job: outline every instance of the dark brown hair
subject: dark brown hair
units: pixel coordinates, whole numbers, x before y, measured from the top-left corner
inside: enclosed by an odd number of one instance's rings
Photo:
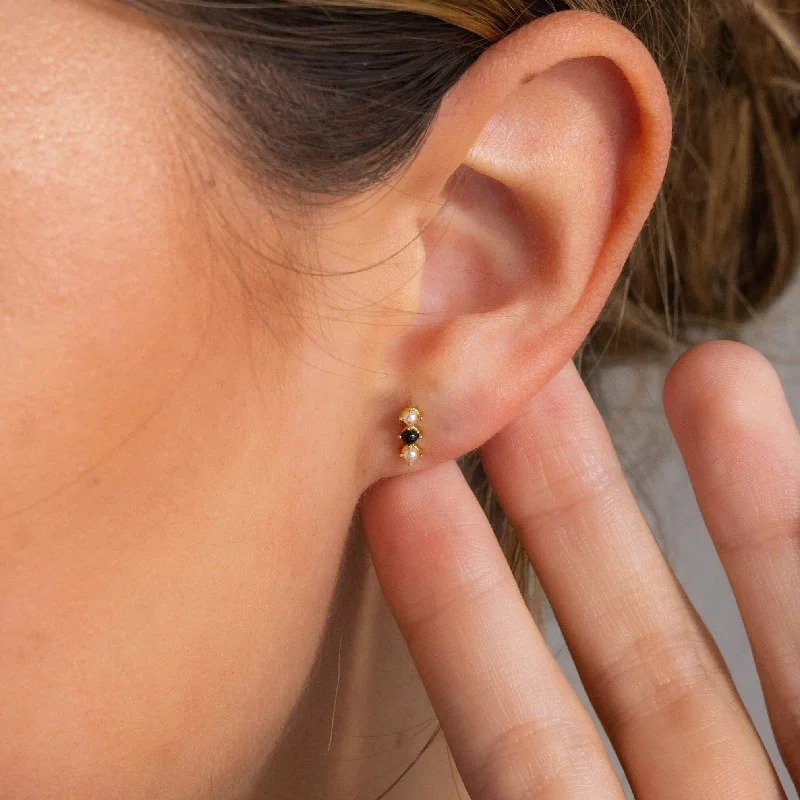
[[[768,306],[787,287],[800,256],[800,45],[786,15],[759,0],[705,0],[693,4],[685,0],[463,0],[285,0],[234,2],[223,0],[123,0],[128,4],[175,21],[194,57],[206,96],[218,120],[217,131],[249,172],[297,199],[337,198],[370,187],[404,165],[419,146],[445,92],[491,43],[536,17],[567,7],[604,13],[632,29],[652,51],[668,86],[675,116],[674,152],[661,195],[602,318],[583,350],[583,362],[593,362],[597,348],[629,353],[680,341],[691,324],[711,324],[734,336],[737,324]]]

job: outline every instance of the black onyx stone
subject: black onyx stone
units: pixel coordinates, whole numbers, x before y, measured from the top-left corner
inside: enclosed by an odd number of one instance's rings
[[[419,439],[421,435],[419,430],[415,427],[408,427],[401,433],[401,437],[405,444],[410,445],[415,443]]]

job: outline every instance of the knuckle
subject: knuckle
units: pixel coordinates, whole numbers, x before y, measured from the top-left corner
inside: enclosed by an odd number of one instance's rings
[[[788,485],[784,486],[771,486],[769,501],[753,495],[751,484],[746,487],[749,507],[739,514],[738,524],[728,531],[723,531],[714,536],[715,545],[722,555],[747,555],[759,552],[778,552],[790,548],[795,548],[800,542],[800,486]]]
[[[424,594],[407,607],[404,613],[403,626],[405,636],[409,643],[458,615],[464,613],[466,609],[474,609],[490,596],[502,590],[502,581],[492,569],[477,572],[464,580],[448,587],[440,587],[434,592]]]
[[[630,489],[620,466],[616,462],[585,464],[557,476],[551,473],[542,480],[542,489],[531,496],[518,523],[521,527],[528,526],[533,528],[583,516],[591,509],[606,508],[615,504]]]
[[[506,729],[495,738],[474,770],[472,784],[477,787],[476,796],[490,800],[547,800],[572,796],[583,775],[588,775],[597,759],[597,751],[585,728],[571,720],[559,719],[547,724],[531,721],[526,721]]]
[[[684,628],[652,631],[636,636],[609,665],[587,679],[597,711],[609,736],[613,739],[650,720],[691,713],[700,696],[721,692],[721,668],[703,655],[705,647],[696,634]]]

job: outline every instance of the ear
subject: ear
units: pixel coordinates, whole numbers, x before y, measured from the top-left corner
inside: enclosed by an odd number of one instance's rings
[[[380,424],[399,433],[397,414],[405,404],[415,403],[424,414],[421,467],[457,457],[489,440],[572,357],[602,309],[659,191],[670,150],[671,112],[663,80],[648,51],[627,29],[600,15],[571,11],[551,14],[521,28],[488,48],[447,94],[419,151],[395,184],[398,190],[420,201],[421,264],[404,289],[402,306],[413,311],[411,324],[397,329],[383,359],[379,406],[397,411]],[[379,456],[374,477],[400,473],[408,466],[397,457],[403,442]]]

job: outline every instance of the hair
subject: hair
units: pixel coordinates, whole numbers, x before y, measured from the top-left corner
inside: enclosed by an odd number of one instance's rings
[[[796,6],[782,9],[763,0],[461,0],[204,0],[119,0],[174,22],[197,70],[219,134],[251,175],[301,201],[346,197],[388,179],[410,159],[421,144],[443,96],[488,46],[531,20],[559,10],[578,9],[605,14],[631,29],[648,47],[662,73],[671,99],[674,121],[673,151],[661,192],[605,308],[575,358],[585,378],[600,360],[672,354],[713,332],[735,339],[742,324],[769,307],[789,285],[800,261],[800,55]],[[517,537],[493,495],[476,451],[458,460],[498,536],[525,596],[531,598],[531,570]]]

